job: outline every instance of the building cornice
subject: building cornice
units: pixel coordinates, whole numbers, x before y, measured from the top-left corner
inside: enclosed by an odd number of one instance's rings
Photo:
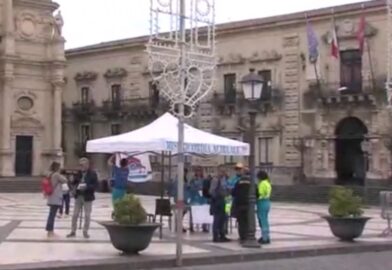
[[[14,0],[16,6],[31,7],[33,8],[48,9],[48,8],[53,11],[57,10],[59,8],[59,4],[56,3],[51,0]]]
[[[385,0],[372,0],[358,3],[350,4],[300,12],[289,14],[249,20],[226,23],[217,25],[216,30],[217,36],[222,36],[252,31],[277,27],[293,25],[301,23],[304,24],[306,16],[310,21],[324,20],[330,18],[333,9],[334,16],[337,18],[348,13],[357,13],[359,14],[364,11],[369,12],[385,11]],[[87,55],[104,52],[135,48],[145,47],[146,43],[148,42],[149,36],[141,36],[138,37],[112,41],[71,49],[66,51],[66,56],[69,58],[76,57],[82,55]]]

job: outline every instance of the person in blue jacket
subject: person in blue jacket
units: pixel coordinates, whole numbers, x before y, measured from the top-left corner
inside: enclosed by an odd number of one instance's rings
[[[115,166],[115,156],[113,156],[109,161],[112,166],[112,201],[114,206],[115,201],[122,199],[126,194],[127,193],[128,183],[129,170],[128,163],[128,159],[124,158],[120,160],[120,167]]]
[[[203,175],[203,168],[199,167],[195,169],[195,173],[189,184],[190,206],[199,205],[204,205],[208,204],[208,199],[203,196],[203,184],[205,179]],[[208,233],[209,231],[208,224],[202,224],[202,228],[203,232]],[[190,231],[193,232],[193,230]],[[193,219],[192,222],[193,224]],[[199,225],[198,223],[197,226]]]

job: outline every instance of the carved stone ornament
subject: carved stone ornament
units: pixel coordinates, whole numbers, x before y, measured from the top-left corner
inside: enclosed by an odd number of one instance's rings
[[[34,15],[34,14],[27,12],[22,12],[17,18],[16,22],[18,33],[22,38],[27,39],[34,39],[37,32],[37,19]]]
[[[352,39],[356,39],[357,37],[358,30],[359,26],[359,23],[356,19],[355,21],[348,19],[347,19],[340,22],[336,24],[336,30],[337,36],[339,40]],[[375,36],[378,32],[379,31],[368,22],[366,22],[365,29],[365,36],[367,37],[371,37]],[[322,37],[323,41],[327,44],[330,44],[332,40],[332,32],[333,31],[329,30]]]
[[[122,78],[126,76],[127,76],[127,71],[123,68],[112,68],[114,69],[109,69],[105,72],[104,76],[106,79],[117,78]]]
[[[33,108],[34,104],[34,100],[27,96],[21,96],[17,101],[17,105],[20,110],[25,111],[29,111]]]
[[[262,53],[254,52],[250,58],[249,57],[249,61],[252,63],[261,62],[268,62],[277,61],[281,60],[282,56],[283,55],[279,54],[276,50],[273,50],[269,51],[263,51]]]
[[[75,75],[74,80],[78,82],[84,82],[93,81],[97,79],[98,75],[96,72],[85,71],[83,72],[79,72]]]
[[[226,57],[219,57],[218,60],[218,65],[237,65],[244,64],[246,60],[247,59],[240,54],[230,54]]]
[[[18,128],[26,130],[37,129],[43,129],[44,127],[43,123],[39,120],[33,117],[25,116],[21,117],[12,117],[11,123],[11,127],[14,129],[18,129]]]
[[[292,36],[287,36],[283,38],[283,47],[286,48],[295,47],[299,46],[299,39],[298,35],[290,35]]]

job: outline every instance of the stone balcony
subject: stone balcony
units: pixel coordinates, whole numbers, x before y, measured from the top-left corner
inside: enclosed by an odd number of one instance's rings
[[[231,115],[245,111],[249,105],[242,92],[236,92],[230,95],[226,95],[222,93],[214,92],[212,99],[212,103],[216,109],[219,114],[224,115]],[[274,88],[265,92],[259,100],[257,100],[254,107],[261,112],[264,113],[272,112],[280,108],[283,103],[283,94],[280,88]]]
[[[310,83],[308,89],[304,94],[304,105],[306,109],[309,109],[316,106],[327,107],[334,107],[350,105],[373,107],[385,103],[386,99],[385,87],[383,81],[379,80],[370,81],[354,82],[347,86],[345,86],[340,83],[326,83],[320,82],[319,84],[315,83]]]
[[[76,118],[83,120],[88,118],[95,114],[96,110],[95,102],[91,100],[92,101],[78,102],[73,103],[72,107],[72,111]]]
[[[106,117],[110,119],[116,118],[133,117],[139,118],[156,116],[168,110],[169,108],[169,104],[163,98],[155,99],[148,97],[146,98],[136,98],[116,100],[117,101],[110,100],[104,101],[101,108],[102,114]]]

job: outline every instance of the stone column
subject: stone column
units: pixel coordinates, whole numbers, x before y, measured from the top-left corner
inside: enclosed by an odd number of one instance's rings
[[[1,110],[1,144],[0,148],[1,166],[0,176],[4,176],[5,177],[14,175],[13,162],[13,158],[11,146],[11,113],[12,109],[11,105],[12,101],[11,102],[12,91],[13,77],[5,77],[2,79],[3,89],[1,95],[2,99]]]
[[[58,151],[56,152],[61,152],[61,148],[62,126],[62,96],[63,82],[54,82],[53,85],[53,119],[53,124],[52,122],[53,128],[53,147],[52,145],[53,150]]]
[[[3,3],[4,3],[3,8],[3,13],[2,15],[4,19],[4,26],[5,34],[3,37],[4,47],[4,51],[5,55],[14,55],[15,53],[14,38],[14,16],[13,5],[12,0],[4,0]]]

